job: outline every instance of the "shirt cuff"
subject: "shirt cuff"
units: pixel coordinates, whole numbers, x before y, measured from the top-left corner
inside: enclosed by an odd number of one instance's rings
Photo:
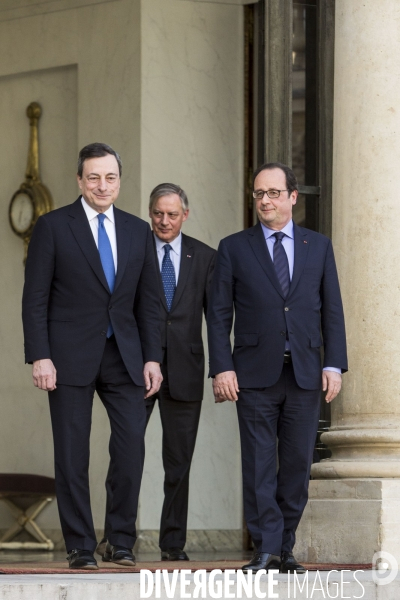
[[[331,371],[337,373],[342,374],[342,370],[338,368],[332,367],[325,367],[324,366],[323,371]]]

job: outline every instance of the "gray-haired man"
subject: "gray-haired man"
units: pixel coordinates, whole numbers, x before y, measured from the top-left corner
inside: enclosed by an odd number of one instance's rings
[[[147,423],[158,399],[163,431],[162,455],[165,474],[164,485],[165,495],[161,518],[159,542],[162,560],[189,560],[183,549],[186,541],[190,468],[194,450],[200,415],[204,383],[204,351],[202,337],[202,314],[206,313],[209,288],[214,268],[216,251],[205,244],[182,233],[180,229],[190,213],[186,193],[178,186],[168,182],[157,186],[150,195],[149,212],[154,236],[155,250],[159,267],[160,316],[162,327],[163,360],[162,365],[163,383],[158,393],[146,399]],[[98,552],[101,553],[103,544],[108,535],[108,521],[106,516],[105,537],[99,545]],[[108,486],[108,504],[110,494]]]

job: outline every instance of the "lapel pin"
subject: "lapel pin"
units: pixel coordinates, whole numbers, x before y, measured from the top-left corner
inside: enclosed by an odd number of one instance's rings
[[[187,258],[191,258],[191,255],[187,255]]]
[[[304,240],[304,244],[307,244],[307,242],[308,241]]]

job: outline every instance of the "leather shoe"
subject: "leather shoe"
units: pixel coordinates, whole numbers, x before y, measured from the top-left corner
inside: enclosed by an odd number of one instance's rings
[[[88,550],[78,549],[74,549],[67,554],[67,559],[69,563],[69,568],[72,569],[97,570],[98,568],[97,562],[93,555],[93,552]]]
[[[279,557],[275,554],[271,554],[268,552],[256,552],[251,560],[247,565],[243,565],[242,569],[245,573],[251,571],[252,573],[256,573],[262,569],[264,569],[267,571],[270,569],[279,569],[281,565],[281,561]]]
[[[285,551],[281,553],[281,568],[280,573],[292,573],[297,572],[295,573],[302,574],[306,572],[305,567],[298,563],[294,557],[292,552],[287,552]]]
[[[99,556],[103,557],[104,554],[106,550],[107,540],[106,538],[102,538],[102,539],[98,544],[95,551]]]
[[[281,565],[281,561],[279,556],[270,553],[264,552],[256,552],[250,562],[242,567],[242,571],[247,572],[251,572],[255,573],[263,569],[267,571],[271,569],[275,569],[279,570]]]
[[[136,565],[135,558],[131,550],[122,546],[115,545],[113,546],[108,542],[107,542],[105,551],[102,558],[103,562],[112,562],[116,564],[132,567]]]
[[[161,560],[164,561],[188,561],[189,559],[188,555],[186,553],[183,549],[176,547],[174,547],[161,552]]]

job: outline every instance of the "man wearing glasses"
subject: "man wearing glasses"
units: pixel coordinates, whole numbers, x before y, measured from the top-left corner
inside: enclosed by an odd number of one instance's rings
[[[304,573],[305,569],[294,559],[295,532],[307,502],[310,471],[318,424],[321,387],[326,393],[326,402],[332,401],[341,389],[341,373],[347,370],[346,338],[341,297],[331,241],[326,236],[293,224],[292,207],[297,202],[298,191],[296,177],[290,168],[280,163],[267,163],[254,173],[254,195],[259,222],[256,226],[228,237],[220,242],[210,297],[208,324],[210,370],[216,402],[236,401],[241,440],[244,504],[245,519],[255,547],[254,558],[242,568],[245,572],[280,568],[281,572]],[[234,349],[231,353],[230,334],[234,317]],[[321,363],[320,347],[324,349],[323,369]],[[279,468],[276,472],[277,452]]]
[[[120,189],[121,163],[119,155],[106,144],[94,143],[83,148],[79,154],[77,180],[82,195],[72,204],[55,210],[39,218],[34,229],[28,252],[23,302],[23,316],[26,363],[33,363],[33,384],[48,392],[55,450],[55,473],[58,507],[70,568],[98,569],[93,553],[96,541],[91,511],[88,480],[89,442],[93,396],[96,390],[107,411],[111,426],[110,455],[113,467],[112,478],[113,500],[109,516],[110,532],[104,560],[132,567],[135,563],[131,550],[136,540],[135,524],[144,457],[144,438],[146,415],[144,398],[157,392],[162,380],[159,364],[162,358],[159,325],[159,297],[152,235],[148,224],[132,215],[114,207]]]

